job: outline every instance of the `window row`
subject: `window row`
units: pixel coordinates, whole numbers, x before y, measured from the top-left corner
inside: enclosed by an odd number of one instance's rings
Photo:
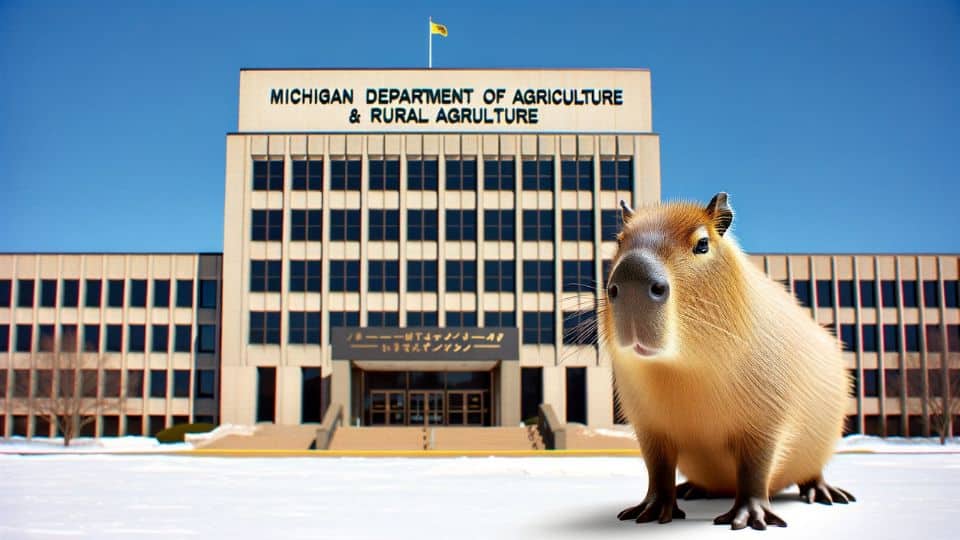
[[[912,280],[901,281],[899,285],[896,280],[880,280],[878,293],[876,281],[866,280],[855,282],[851,280],[840,280],[836,282],[836,293],[833,287],[833,280],[817,280],[813,283],[809,280],[794,280],[793,285],[794,293],[801,304],[806,307],[812,307],[815,299],[817,307],[856,307],[857,292],[859,296],[859,305],[864,308],[887,307],[896,308],[902,301],[902,306],[913,308],[920,306],[919,293],[922,285],[923,301],[924,307],[935,308],[941,306],[941,298],[945,307],[956,308],[960,302],[958,294],[958,281],[952,280],[943,281],[943,290],[937,280],[924,280],[920,282]],[[878,294],[881,300],[878,304]]]
[[[105,437],[115,437],[123,435],[143,435],[144,421],[146,417],[148,430],[146,434],[153,437],[166,428],[176,425],[186,424],[190,422],[190,415],[171,415],[171,424],[167,424],[165,415],[124,415],[122,420],[124,427],[121,431],[121,416],[105,414],[95,417],[96,421],[84,424],[79,431],[79,437],[94,437],[98,433]],[[49,417],[37,414],[32,416],[24,415],[10,415],[11,435],[27,437],[30,426],[33,437],[47,437],[52,432],[58,437],[62,437],[63,433],[50,424]],[[209,415],[193,415],[195,423],[216,423],[216,417]],[[0,437],[4,432],[4,426],[5,416],[0,413]]]
[[[19,352],[70,352],[79,351],[95,353],[103,352],[158,353],[179,352],[216,353],[218,339],[216,325],[198,325],[195,337],[192,325],[138,324],[121,325],[117,324],[100,325],[96,324],[62,324],[57,335],[55,325],[45,324],[34,325],[26,324],[7,325],[3,323],[0,327],[0,352],[12,351]]]
[[[943,374],[940,369],[928,369],[926,375],[926,381],[924,381],[924,369],[910,368],[905,370],[905,375],[899,368],[885,368],[882,373],[885,398],[895,398],[907,396],[912,397],[923,397],[925,392],[930,397],[943,397],[945,388]],[[853,376],[854,385],[850,392],[853,397],[859,395],[861,385],[864,397],[880,397],[881,369],[864,369],[862,381]],[[956,381],[960,380],[960,370],[954,369],[949,369],[947,375],[948,384],[953,386],[951,390],[951,397],[954,397]]]
[[[561,240],[566,241],[593,241],[594,229],[594,210],[561,210]],[[400,209],[370,209],[368,213],[369,241],[398,241],[400,237]],[[523,210],[521,214],[522,237],[523,241],[554,241],[554,210]],[[484,241],[516,241],[516,211],[512,209],[484,211]],[[407,241],[438,241],[438,210],[408,209],[407,214]],[[292,241],[322,241],[322,210],[290,210],[291,228],[290,237]],[[283,210],[252,210],[251,239],[255,241],[283,241]],[[330,241],[359,241],[361,237],[361,210],[331,209],[330,214]],[[477,241],[477,210],[452,210],[445,210],[445,224],[446,240]],[[601,241],[613,241],[622,227],[622,218],[617,210],[601,210]]]
[[[290,260],[289,265],[289,292],[322,292],[321,260]],[[250,265],[250,278],[249,291],[254,292],[282,292],[282,260],[251,260]],[[373,292],[398,292],[400,281],[400,262],[396,260],[368,260],[367,289]],[[522,283],[524,292],[555,292],[555,262],[547,260],[522,262]],[[491,292],[516,292],[516,260],[488,260],[484,263],[484,290]],[[590,260],[562,261],[561,269],[563,277],[561,290],[566,292],[595,291],[594,262]],[[406,290],[413,292],[436,292],[438,288],[438,260],[413,260],[407,262]],[[477,260],[446,260],[445,264],[446,276],[446,290],[452,292],[472,292],[477,290]],[[360,292],[360,260],[330,260],[330,292]]]
[[[168,382],[171,390],[169,397],[178,398],[190,397],[190,370],[156,370],[126,369],[126,380],[123,384],[120,369],[105,369],[101,370],[72,367],[66,369],[14,369],[11,373],[11,379],[8,384],[6,370],[0,370],[0,398],[6,395],[9,385],[12,398],[39,398],[62,397],[117,398],[121,397],[134,398],[168,398]],[[194,375],[194,398],[214,398],[216,391],[216,370],[195,370]]]
[[[877,352],[881,350],[880,333],[882,330],[882,351],[896,353],[901,351],[908,352],[920,352],[923,348],[921,341],[921,326],[916,324],[899,325],[895,324],[883,324],[881,329],[877,324],[864,324],[859,327],[854,324],[840,324],[839,335],[845,351],[852,351]],[[960,325],[946,325],[946,336],[944,336],[943,329],[939,324],[927,324],[924,328],[924,336],[925,348],[927,352],[943,352],[945,340],[948,352],[960,352]]]
[[[594,163],[593,158],[561,159],[561,189],[566,190],[592,190],[594,183]],[[552,191],[555,187],[554,158],[537,158],[522,160],[522,189]],[[601,159],[600,168],[600,189],[628,191],[633,190],[633,159]],[[478,182],[476,158],[452,158],[445,161],[446,174],[445,190],[476,190]],[[516,188],[516,166],[513,158],[484,160],[484,190],[512,191]],[[400,186],[400,159],[370,159],[368,163],[369,189],[398,191]],[[282,159],[253,160],[253,190],[258,191],[282,191],[284,187],[284,163]],[[331,163],[330,188],[334,190],[361,190],[362,164],[360,159],[333,159]],[[434,159],[408,159],[407,164],[408,190],[437,190],[439,173],[438,161]],[[292,160],[292,190],[323,190],[323,161],[319,159]]]
[[[83,288],[79,279],[39,279],[39,295],[36,281],[31,279],[17,279],[16,306],[21,308],[46,307],[81,307],[98,308],[104,305],[108,307],[148,307],[148,279],[143,279],[88,279],[82,280]],[[173,302],[176,307],[193,307],[195,286],[194,280],[178,280],[154,279],[152,283],[152,307],[167,308]],[[216,280],[200,280],[196,300],[200,308],[216,308],[219,300]],[[12,298],[12,280],[0,280],[0,307],[10,307]],[[171,289],[172,283],[176,289]]]

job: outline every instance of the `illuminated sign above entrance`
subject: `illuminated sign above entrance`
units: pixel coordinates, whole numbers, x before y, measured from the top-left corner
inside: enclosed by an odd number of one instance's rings
[[[519,343],[517,328],[440,328],[430,327],[426,328],[332,328],[332,350],[333,360],[431,360],[452,361],[475,360],[519,360]]]

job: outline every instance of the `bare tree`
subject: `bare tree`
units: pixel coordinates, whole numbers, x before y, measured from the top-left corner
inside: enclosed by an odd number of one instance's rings
[[[15,394],[34,416],[47,418],[63,437],[65,446],[69,446],[71,441],[79,435],[85,427],[95,421],[98,413],[117,408],[117,401],[102,397],[99,391],[98,379],[104,364],[104,356],[98,352],[85,352],[82,347],[78,347],[76,335],[66,334],[60,340],[42,339],[40,343],[40,351],[34,355],[30,370],[16,370]]]
[[[921,403],[914,412],[928,415],[931,430],[937,434],[942,445],[946,443],[946,438],[950,435],[952,422],[956,415],[960,415],[960,369],[950,369],[945,371],[939,368],[929,370],[926,391],[928,396],[925,412]],[[919,369],[910,369],[908,373],[907,387],[909,396],[923,398],[925,390],[922,377],[924,373]]]

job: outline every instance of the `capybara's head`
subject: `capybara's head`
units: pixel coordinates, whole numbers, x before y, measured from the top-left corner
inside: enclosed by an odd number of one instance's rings
[[[685,347],[684,340],[697,340],[696,332],[712,333],[706,326],[715,317],[704,317],[705,310],[726,310],[719,305],[726,294],[737,294],[731,287],[731,273],[736,271],[732,255],[740,249],[725,235],[733,220],[733,212],[727,201],[727,194],[720,192],[705,206],[689,203],[666,203],[633,210],[621,200],[625,225],[618,239],[618,246],[606,284],[606,301],[599,318],[600,331],[606,343],[618,356],[646,360],[671,360]]]

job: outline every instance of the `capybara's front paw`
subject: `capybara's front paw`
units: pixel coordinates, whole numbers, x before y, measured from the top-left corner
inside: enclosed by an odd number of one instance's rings
[[[850,493],[842,489],[834,487],[826,483],[821,475],[820,477],[798,484],[801,498],[809,504],[815,502],[827,505],[832,505],[833,503],[846,504],[856,501],[856,498]]]
[[[669,497],[659,497],[655,495],[649,495],[639,504],[625,509],[618,514],[618,519],[623,520],[634,520],[638,523],[643,523],[657,521],[660,523],[667,523],[675,519],[685,519],[685,513],[677,506],[675,498]]]
[[[751,497],[743,499],[737,499],[732,509],[728,512],[715,518],[714,525],[730,524],[733,530],[744,529],[747,525],[756,530],[765,530],[768,525],[783,527],[788,526],[784,520],[772,512],[769,501],[765,498],[755,497]]]

